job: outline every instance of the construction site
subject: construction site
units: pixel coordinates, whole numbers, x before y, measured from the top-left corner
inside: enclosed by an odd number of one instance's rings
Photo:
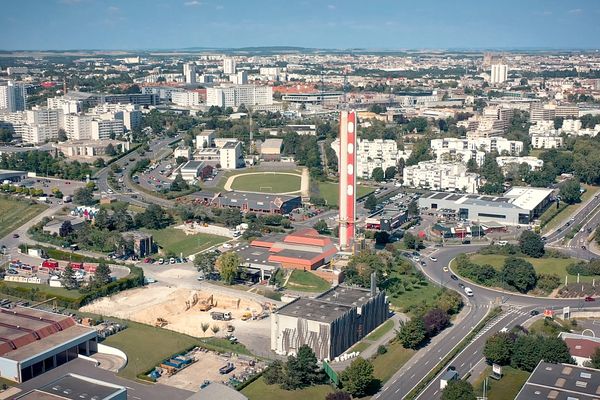
[[[238,298],[218,293],[211,293],[203,291],[163,286],[154,286],[129,290],[110,297],[103,298],[81,308],[81,311],[130,320],[167,329],[197,337],[223,336],[234,327],[236,332],[251,329],[252,320],[261,319],[267,316],[271,306],[243,298]]]

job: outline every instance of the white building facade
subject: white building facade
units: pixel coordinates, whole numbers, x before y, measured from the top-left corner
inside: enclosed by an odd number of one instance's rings
[[[470,193],[476,193],[479,186],[479,175],[474,173],[468,173],[466,167],[463,163],[439,163],[436,161],[423,161],[416,165],[404,167],[403,174],[404,185],[409,187],[445,191],[456,191]]]
[[[243,104],[246,106],[261,105],[269,105],[273,103],[273,90],[271,86],[239,85],[226,86],[207,88],[207,98],[206,102],[207,106],[229,107],[236,108]]]

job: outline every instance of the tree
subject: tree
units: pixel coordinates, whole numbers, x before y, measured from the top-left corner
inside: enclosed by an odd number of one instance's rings
[[[428,336],[434,336],[444,329],[448,326],[450,321],[448,314],[444,311],[438,308],[433,308],[426,313],[423,317],[424,326]]]
[[[365,201],[364,206],[367,209],[371,211],[372,211],[376,208],[377,204],[377,200],[374,194],[371,193],[367,198]]]
[[[562,201],[568,204],[573,204],[581,202],[581,193],[580,189],[581,189],[579,181],[575,179],[570,179],[565,182],[561,187],[559,192],[560,198]]]
[[[241,261],[237,253],[233,251],[221,254],[216,261],[216,267],[220,274],[222,280],[228,284],[232,284],[238,273]]]
[[[341,373],[340,378],[343,388],[355,397],[362,397],[367,395],[367,391],[374,381],[374,368],[371,362],[360,357],[358,357]]]
[[[73,197],[73,202],[77,204],[88,206],[94,205],[95,203],[92,190],[86,187],[85,187],[75,190]]]
[[[189,185],[188,184],[183,178],[181,174],[182,173],[178,173],[171,184],[170,189],[172,191],[183,191],[189,189]]]
[[[172,222],[172,217],[163,210],[158,204],[152,204],[147,207],[145,211],[140,213],[136,214],[135,219],[135,225],[140,227],[144,227],[150,229],[163,229],[167,226]]]
[[[384,180],[385,176],[385,174],[382,168],[381,167],[377,167],[373,169],[372,174],[372,179],[376,181],[376,182],[380,182]]]
[[[194,258],[194,265],[198,271],[203,273],[204,276],[207,276],[214,272],[217,258],[217,253],[210,251],[212,252],[208,252],[197,254]]]
[[[593,354],[591,355],[591,359],[590,361],[591,367],[596,369],[600,369],[600,347],[597,347]]]
[[[524,231],[519,238],[519,247],[521,252],[531,257],[538,258],[542,257],[544,254],[544,242],[539,234],[532,231]]]
[[[537,277],[533,265],[522,258],[512,257],[506,257],[501,273],[501,280],[508,285],[513,287],[523,294],[534,288],[537,281]]]
[[[406,232],[403,237],[403,241],[405,245],[408,249],[418,249],[419,247],[419,242],[417,237],[411,233],[410,232]]]
[[[540,360],[544,359],[545,361],[553,363],[573,363],[573,360],[569,353],[569,349],[564,341],[557,337],[551,337],[547,338],[537,335],[524,335],[518,337],[514,345],[513,354],[511,360],[511,366],[531,372],[536,367]]]
[[[111,271],[108,265],[103,261],[101,261],[98,265],[94,274],[94,281],[97,286],[101,286],[105,284],[110,282],[112,280],[111,275]]]
[[[386,181],[395,177],[397,173],[397,170],[395,166],[390,166],[385,169],[385,173],[384,173]]]
[[[285,379],[285,375],[284,366],[282,362],[278,360],[276,360],[264,371],[263,376],[264,381],[268,385],[279,384],[283,383]]]
[[[0,143],[7,143],[12,141],[13,139],[13,135],[11,131],[11,130],[4,128],[0,128]]]
[[[71,265],[67,265],[63,273],[61,281],[62,285],[67,289],[73,289],[78,288],[79,284],[75,276],[74,270],[73,269]]]
[[[426,332],[425,327],[423,321],[419,318],[414,318],[407,322],[402,322],[400,330],[397,337],[400,342],[405,348],[414,349],[418,348],[423,342],[426,338]]]
[[[317,360],[314,352],[308,345],[303,345],[299,348],[296,356],[289,356],[286,364],[287,376],[285,380],[284,387],[289,390],[291,390],[309,386],[315,383],[322,381],[323,376],[317,364]]]
[[[117,153],[115,148],[112,143],[110,143],[106,146],[105,150],[105,154],[112,157],[113,155],[114,157]]]
[[[215,324],[211,326],[211,330],[215,336],[220,330],[220,327],[217,325]]]
[[[316,222],[313,226],[313,227],[318,233],[323,234],[328,232],[329,230],[329,228],[327,224],[324,220],[320,219],[320,220]]]
[[[376,231],[374,235],[375,240],[376,244],[380,245],[384,245],[390,242],[390,236],[388,232],[384,231]]]
[[[472,158],[471,158],[466,162],[467,171],[472,173],[478,171],[478,166],[476,160]]]
[[[201,329],[203,332],[205,334],[207,330],[208,330],[210,326],[209,323],[205,322],[201,323]]]
[[[413,216],[418,216],[419,214],[419,210],[418,205],[416,201],[413,201],[408,205],[407,210],[408,215]]]
[[[352,396],[348,393],[343,391],[335,391],[337,392],[333,392],[326,395],[325,400],[352,400]]]
[[[449,382],[447,386],[443,389],[442,394],[442,400],[476,400],[477,398],[475,394],[472,385],[468,381],[460,380],[454,380]]]
[[[74,232],[74,230],[70,221],[69,220],[65,220],[61,225],[59,229],[59,236],[64,238],[70,235]]]
[[[514,345],[514,338],[510,333],[499,332],[487,339],[484,348],[484,355],[488,362],[503,365],[508,365],[510,362]]]

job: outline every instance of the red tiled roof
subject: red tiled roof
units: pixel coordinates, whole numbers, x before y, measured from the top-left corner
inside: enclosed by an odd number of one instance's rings
[[[596,348],[600,347],[600,343],[592,340],[586,339],[582,339],[566,338],[565,341],[569,349],[570,354],[575,357],[590,358],[593,353],[595,352]]]

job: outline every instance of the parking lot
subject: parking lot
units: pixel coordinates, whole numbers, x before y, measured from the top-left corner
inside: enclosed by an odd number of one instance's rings
[[[177,164],[173,158],[168,158],[160,162],[152,164],[145,170],[140,172],[136,176],[139,178],[133,180],[141,186],[149,190],[158,191],[165,189],[169,189],[173,178],[173,171],[177,168]]]
[[[19,182],[12,183],[12,185],[24,187],[30,189],[41,189],[45,195],[40,197],[46,197],[47,199],[46,203],[53,204],[62,204],[64,199],[56,198],[53,191],[59,190],[64,196],[68,196],[72,197],[76,190],[85,186],[85,182],[58,179],[54,178],[36,177],[32,177]]]

